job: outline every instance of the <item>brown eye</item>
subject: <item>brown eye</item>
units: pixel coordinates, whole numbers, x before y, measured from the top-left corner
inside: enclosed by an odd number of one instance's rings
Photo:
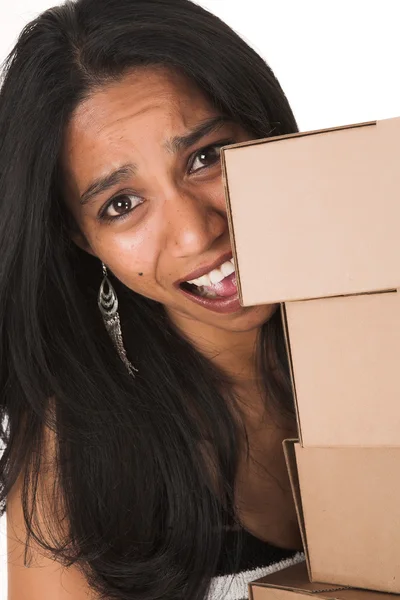
[[[219,161],[220,155],[220,149],[225,143],[223,144],[217,144],[209,146],[200,150],[195,154],[194,159],[191,166],[190,172],[194,172],[206,167],[213,165]]]
[[[125,216],[134,210],[137,206],[143,202],[143,200],[137,196],[128,194],[124,194],[111,199],[105,207],[101,214],[101,218],[105,220],[113,220],[121,218]]]

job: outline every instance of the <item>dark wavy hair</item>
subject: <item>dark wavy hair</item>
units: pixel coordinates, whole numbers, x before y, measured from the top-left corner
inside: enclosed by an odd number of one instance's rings
[[[197,84],[218,110],[246,128],[256,138],[297,132],[297,124],[281,87],[266,62],[220,19],[188,0],[78,0],[47,10],[25,27],[5,63],[0,100],[0,405],[4,450],[0,462],[0,515],[5,511],[8,492],[22,475],[24,514],[28,533],[36,542],[64,565],[77,565],[84,573],[90,585],[106,598],[129,600],[181,599],[204,600],[217,565],[226,523],[236,519],[233,494],[243,429],[231,380],[175,329],[162,305],[132,292],[117,280],[113,280],[119,297],[122,326],[129,359],[140,370],[134,379],[129,375],[108,338],[96,303],[101,277],[101,262],[71,242],[71,220],[64,201],[60,157],[64,131],[74,109],[97,88],[139,66],[163,65],[180,70]],[[280,411],[293,415],[292,397],[279,311],[260,329],[256,359],[266,398]],[[39,519],[37,510],[41,477],[49,471],[54,479]],[[51,445],[45,431],[57,432]],[[238,560],[240,548],[231,561]]]

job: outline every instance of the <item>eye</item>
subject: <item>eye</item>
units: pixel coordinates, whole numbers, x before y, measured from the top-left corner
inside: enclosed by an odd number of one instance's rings
[[[120,194],[120,195],[111,199],[103,208],[99,216],[100,220],[109,221],[120,220],[124,218],[138,206],[143,203],[144,200],[132,194]]]
[[[229,140],[216,144],[210,145],[200,150],[195,154],[193,159],[191,163],[190,173],[196,172],[202,169],[213,165],[219,162],[220,156],[220,151],[221,147],[233,142]]]

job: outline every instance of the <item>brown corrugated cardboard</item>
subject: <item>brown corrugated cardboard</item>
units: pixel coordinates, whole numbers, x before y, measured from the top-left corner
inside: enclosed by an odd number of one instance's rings
[[[221,151],[230,231],[236,267],[239,297],[244,306],[358,293],[396,288],[400,286],[399,258],[400,254],[400,237],[398,233],[400,218],[400,170],[397,163],[400,150],[400,117],[342,127],[274,137],[227,146]]]
[[[337,297],[282,303],[282,316],[285,324],[287,349],[290,357],[293,387],[296,398],[300,440],[303,446],[400,446],[400,380],[398,375],[400,366],[400,293],[395,290],[390,292]]]
[[[328,600],[399,600],[400,597],[396,594],[390,594],[352,588],[344,588],[340,586],[309,582],[305,564],[301,563],[292,567],[287,568],[253,582],[249,586],[249,594],[250,600],[311,600],[311,597]]]
[[[281,302],[301,443],[287,440],[284,445],[311,581],[370,589],[390,593],[400,593],[400,447],[400,386],[397,376],[400,359],[400,238],[398,234],[400,174],[397,164],[400,148],[400,118],[247,142],[223,148],[222,155],[229,225],[236,266],[239,297],[244,306]],[[314,589],[268,585],[270,596],[255,596],[263,586],[251,586],[252,598],[301,598],[310,594],[325,598],[389,598],[387,594],[337,589],[319,593]],[[357,593],[353,596],[330,595]]]
[[[306,554],[310,580],[396,593],[400,593],[400,479],[398,475],[400,460],[400,447],[362,448],[305,448],[293,440],[285,440],[284,449]]]

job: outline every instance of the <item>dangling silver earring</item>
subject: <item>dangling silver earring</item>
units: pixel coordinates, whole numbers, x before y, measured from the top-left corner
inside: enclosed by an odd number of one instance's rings
[[[115,291],[110,281],[107,276],[107,267],[102,262],[103,277],[98,296],[98,305],[102,315],[105,326],[116,348],[121,359],[127,368],[130,374],[134,376],[134,371],[138,372],[138,370],[132,365],[127,357],[126,351],[123,342],[119,315],[118,310],[118,299]]]

